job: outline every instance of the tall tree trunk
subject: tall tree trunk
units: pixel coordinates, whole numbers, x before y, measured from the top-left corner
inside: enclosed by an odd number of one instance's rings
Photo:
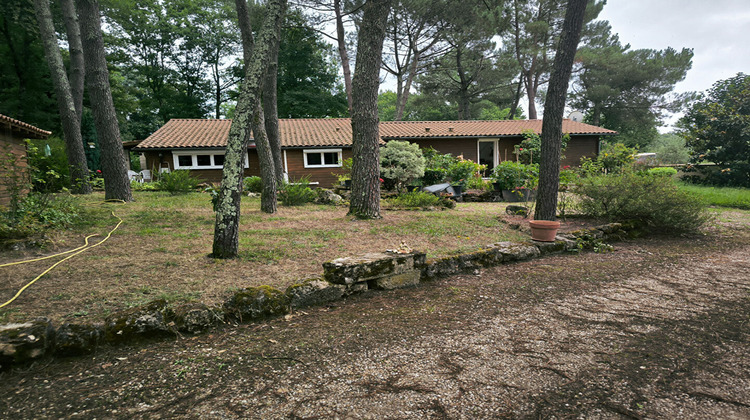
[[[568,86],[575,55],[580,38],[586,7],[588,0],[569,0],[559,45],[556,54],[553,68],[545,101],[544,115],[541,138],[539,190],[535,210],[535,220],[555,220],[556,216],[562,136],[562,122]]]
[[[105,199],[112,199],[127,201],[133,201],[128,174],[129,162],[123,148],[115,109],[112,98],[102,34],[98,2],[94,0],[77,0],[83,45],[86,78],[99,144],[101,148],[101,163],[103,176],[105,184]]]
[[[284,179],[283,176],[284,170],[282,160],[281,140],[279,130],[278,109],[277,104],[278,98],[277,89],[278,67],[278,59],[280,39],[278,37],[269,53],[269,63],[263,88],[263,111],[265,115],[265,130],[269,147],[272,154],[276,185],[282,185]]]
[[[520,75],[513,103],[512,104],[509,115],[509,120],[514,120],[516,116],[517,110],[520,100],[520,96],[523,82],[522,77],[524,76]]]
[[[286,5],[286,0],[268,0],[266,21],[260,33],[257,45],[253,47],[248,60],[249,47],[245,44],[249,37],[245,30],[250,28],[248,12],[241,12],[243,0],[236,0],[240,27],[243,33],[243,49],[246,59],[245,79],[242,84],[233,122],[229,134],[222,179],[217,207],[212,256],[216,258],[233,258],[237,256],[238,246],[240,207],[242,174],[249,133],[253,118],[257,116],[256,110],[260,109],[259,99],[262,89],[262,81],[268,65],[269,49],[279,36],[282,18]]]
[[[353,101],[353,91],[351,71],[348,53],[346,47],[346,41],[340,0],[334,0],[334,7],[336,23],[338,51],[341,61],[344,78],[345,91],[347,96],[348,107],[350,115],[352,115]]]
[[[54,28],[48,0],[34,0],[34,6],[40,32],[58,103],[58,107],[60,112],[67,152],[67,158],[71,176],[71,184],[75,193],[87,194],[91,192],[91,186],[89,182],[89,172],[83,146],[83,142],[80,127],[80,120],[77,116],[76,109],[65,69],[60,52]]]
[[[525,75],[525,84],[527,93],[528,105],[528,119],[536,119],[538,118],[535,101],[536,99],[536,90],[533,82],[533,78],[530,72]]]
[[[82,115],[82,106],[84,90],[84,59],[82,47],[79,23],[73,0],[60,0],[60,4],[65,22],[68,39],[70,59],[69,80],[70,82],[72,95],[78,119],[81,121]]]
[[[262,182],[261,205],[261,211],[271,214],[277,212],[277,185],[273,154],[269,142],[264,122],[264,112],[263,105],[257,100],[254,109],[251,124],[254,139],[259,160],[260,171],[260,175]],[[261,97],[259,91],[258,97]]]
[[[352,87],[352,108],[353,152],[352,189],[349,214],[359,218],[380,218],[379,145],[379,122],[377,104],[379,84],[379,73],[387,19],[391,5],[391,0],[367,0],[364,6],[364,11],[358,34],[357,57]]]
[[[396,121],[401,121],[403,118],[405,112],[405,108],[409,98],[411,86],[419,68],[419,63],[420,57],[419,53],[415,50],[410,66],[409,71],[406,78],[406,82],[404,86],[403,91],[397,101],[396,117],[395,118]]]

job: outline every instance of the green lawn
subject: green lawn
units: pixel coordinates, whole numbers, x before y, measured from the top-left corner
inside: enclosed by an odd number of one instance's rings
[[[706,205],[744,209],[750,209],[750,189],[744,188],[714,187],[683,183],[677,184],[684,190],[699,196],[703,200]]]

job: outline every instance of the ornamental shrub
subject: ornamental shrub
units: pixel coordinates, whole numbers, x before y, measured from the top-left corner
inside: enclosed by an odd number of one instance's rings
[[[261,193],[263,187],[261,178],[258,176],[251,176],[243,179],[243,187],[246,192]]]
[[[538,181],[538,165],[534,164],[527,165],[519,162],[509,161],[503,161],[493,169],[492,179],[499,184],[501,190],[513,190],[519,188],[526,188],[531,189],[535,188]]]
[[[670,178],[677,175],[678,171],[674,168],[670,167],[655,167],[657,168],[652,168],[647,171],[648,174],[656,176],[660,176]]]
[[[397,186],[403,185],[412,180],[423,176],[425,171],[425,160],[418,145],[404,141],[390,141],[380,150],[380,171],[381,177]]]
[[[658,176],[640,176],[633,171],[612,175],[602,175],[583,178],[574,188],[574,192],[579,195],[579,210],[584,214],[594,217],[602,217],[614,221],[637,220],[644,221],[652,230],[668,232],[693,232],[699,230],[710,218],[702,201],[697,197],[679,189],[670,178]]]
[[[161,190],[166,191],[173,195],[183,193],[194,191],[202,180],[192,176],[188,170],[176,170],[172,172],[160,174],[158,183]]]
[[[471,178],[475,177],[486,166],[480,165],[470,160],[464,159],[458,159],[449,166],[447,172],[447,176],[451,181],[451,183],[465,186]]]
[[[27,237],[47,230],[69,227],[81,221],[82,208],[75,198],[67,194],[56,195],[36,193],[31,193],[20,201],[16,210],[0,211],[0,239],[14,239]]]
[[[316,194],[309,186],[309,177],[306,176],[293,183],[284,182],[278,192],[278,198],[284,206],[296,206],[305,204],[311,202],[316,198]]]
[[[427,186],[445,182],[448,175],[448,168],[454,163],[458,161],[458,159],[449,154],[441,154],[433,148],[429,147],[421,150],[426,161],[424,175],[422,178],[422,185]]]

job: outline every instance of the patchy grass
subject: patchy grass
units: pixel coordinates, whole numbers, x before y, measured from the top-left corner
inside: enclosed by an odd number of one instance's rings
[[[427,253],[429,257],[440,257],[473,250],[492,242],[525,240],[526,235],[510,229],[499,219],[506,205],[500,203],[460,203],[456,209],[440,211],[408,211],[386,210],[382,220],[356,220],[346,216],[347,208],[310,204],[297,207],[279,207],[278,213],[271,215],[260,212],[259,199],[243,198],[239,258],[232,260],[216,260],[209,258],[213,238],[214,216],[208,194],[194,193],[174,196],[161,192],[135,192],[136,202],[126,204],[104,203],[102,193],[78,198],[86,210],[85,222],[71,230],[50,233],[51,246],[40,251],[6,252],[0,255],[0,264],[64,251],[81,246],[86,235],[98,234],[90,243],[99,242],[119,221],[112,212],[124,222],[108,241],[63,263],[38,281],[9,306],[0,310],[0,322],[25,320],[35,316],[49,316],[58,321],[66,320],[99,319],[111,313],[159,298],[175,301],[221,302],[229,290],[267,284],[282,290],[300,279],[320,275],[323,262],[337,258],[396,248],[403,241],[413,248]],[[0,269],[0,301],[5,302],[27,283],[62,257]]]
[[[750,189],[744,188],[714,187],[691,184],[681,182],[678,184],[681,189],[692,193],[700,197],[706,205],[723,207],[736,208],[750,210]]]

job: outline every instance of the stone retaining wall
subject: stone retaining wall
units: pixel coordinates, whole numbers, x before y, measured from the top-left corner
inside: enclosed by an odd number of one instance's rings
[[[211,307],[200,303],[191,303],[172,306],[164,300],[158,300],[109,316],[104,322],[92,324],[63,324],[57,328],[45,317],[24,323],[0,325],[0,370],[16,365],[27,363],[51,355],[69,356],[91,353],[100,345],[133,342],[146,339],[204,332],[227,322],[251,322],[286,314],[297,308],[321,305],[341,299],[348,295],[370,289],[387,290],[415,286],[421,282],[463,273],[471,273],[477,269],[536,258],[549,254],[578,250],[577,238],[617,239],[639,231],[636,223],[613,223],[558,236],[555,242],[547,243],[532,241],[524,243],[500,242],[488,245],[481,250],[461,255],[426,260],[424,253],[397,254],[375,253],[353,258],[340,258],[323,264],[324,271],[321,277],[304,280],[289,287],[283,292],[269,286],[249,287],[235,292],[220,306]]]

